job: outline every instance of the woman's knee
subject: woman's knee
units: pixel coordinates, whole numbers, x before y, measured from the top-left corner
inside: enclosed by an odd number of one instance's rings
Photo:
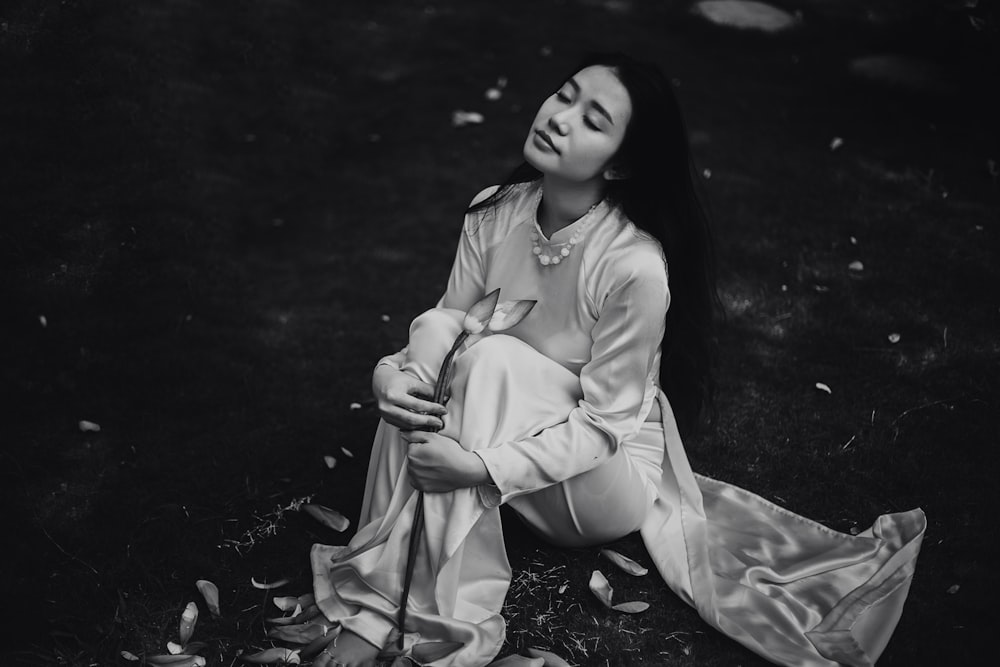
[[[442,308],[432,308],[420,314],[411,322],[410,329],[411,338],[415,335],[438,335],[445,338],[451,333],[452,339],[460,333],[462,329],[463,312],[454,309]]]
[[[525,347],[531,348],[521,340],[505,334],[493,334],[485,337],[477,341],[459,356],[456,363],[468,368],[508,368],[525,351]]]

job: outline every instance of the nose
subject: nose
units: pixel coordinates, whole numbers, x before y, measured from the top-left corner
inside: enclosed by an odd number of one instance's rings
[[[569,130],[569,125],[561,113],[554,113],[548,120],[548,127],[560,135],[565,135]]]

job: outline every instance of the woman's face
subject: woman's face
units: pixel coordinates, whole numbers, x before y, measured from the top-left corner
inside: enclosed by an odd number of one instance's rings
[[[545,100],[537,113],[523,149],[525,160],[544,174],[582,182],[601,176],[621,145],[632,111],[631,99],[625,87],[610,68],[597,65],[583,69],[564,83],[557,92]]]

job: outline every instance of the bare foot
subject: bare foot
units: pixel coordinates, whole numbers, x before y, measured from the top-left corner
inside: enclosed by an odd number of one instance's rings
[[[342,630],[336,640],[329,645],[317,658],[314,664],[318,667],[335,667],[339,665],[345,667],[376,667],[376,657],[380,651],[380,648],[370,643],[358,635],[346,630]]]

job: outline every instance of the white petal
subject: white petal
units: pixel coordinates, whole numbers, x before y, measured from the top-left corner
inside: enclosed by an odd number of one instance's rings
[[[84,420],[80,420],[78,423],[78,427],[81,432],[100,432],[101,428],[99,424],[90,421]]]
[[[301,660],[299,655],[300,649],[292,650],[284,648],[275,647],[252,655],[241,657],[245,661],[257,664],[275,664],[279,663],[292,664],[301,664]]]
[[[888,336],[888,341],[893,344],[895,344],[899,342],[901,338],[900,334],[893,332],[895,333],[890,333]]]
[[[350,520],[338,512],[327,507],[313,503],[303,504],[302,508],[311,516],[324,525],[338,532],[344,532],[350,525]]]
[[[264,582],[258,582],[253,576],[250,581],[255,588],[263,590],[267,590],[281,587],[289,583],[289,579],[285,578],[270,583]]]
[[[608,581],[600,571],[594,570],[589,583],[589,588],[598,599],[607,607],[611,607],[611,603],[613,591]]]
[[[212,615],[217,616],[221,615],[219,604],[219,595],[217,586],[212,582],[205,580],[197,580],[196,586],[203,596]]]
[[[179,627],[179,638],[182,645],[187,644],[193,633],[198,616],[198,612],[197,605],[193,602],[189,602],[181,616]]]
[[[859,272],[864,270],[864,266],[862,262],[857,260],[851,262],[848,266],[849,270]]]
[[[648,573],[648,569],[643,567],[631,559],[611,549],[601,549],[599,553],[624,571],[634,576],[643,576]]]
[[[772,33],[778,32],[794,26],[797,22],[796,16],[782,10],[762,2],[738,0],[705,0],[698,3],[692,8],[692,12],[701,16],[713,23],[724,26],[742,29],[754,29]]]
[[[140,659],[139,657],[126,650],[122,650],[120,653],[121,657],[127,660],[132,661],[139,661]]]
[[[650,605],[648,603],[640,601],[634,601],[632,602],[621,603],[613,606],[612,609],[622,612],[631,614],[640,613],[648,609]]]
[[[818,390],[823,391],[829,394],[833,394],[831,388],[827,384],[820,382],[815,383],[815,388]]]
[[[340,447],[343,454],[349,458],[354,458],[354,456],[352,452],[348,449],[344,447]]]
[[[281,611],[287,611],[295,608],[298,604],[298,598],[293,596],[286,596],[282,597],[277,597],[273,598],[273,602]]]
[[[533,658],[543,658],[545,667],[570,667],[570,664],[565,660],[552,652],[528,647],[526,650],[529,655]]]
[[[173,655],[179,654],[183,651],[183,647],[181,645],[174,642],[168,642],[166,646],[169,653]]]
[[[328,469],[332,469],[336,466],[337,462],[336,458],[332,456],[324,456],[324,461]]]

